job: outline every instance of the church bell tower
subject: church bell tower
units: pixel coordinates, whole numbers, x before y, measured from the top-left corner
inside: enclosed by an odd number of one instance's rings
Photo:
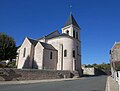
[[[69,69],[74,71],[78,71],[81,75],[82,74],[81,63],[81,48],[80,33],[80,28],[72,14],[71,12],[67,20],[62,29],[62,33],[69,36],[66,36],[71,39],[67,39],[67,38],[63,40],[63,50],[66,50],[65,52],[62,53],[66,53],[66,51],[67,51],[68,53],[67,57],[64,57],[63,60],[63,65],[64,63],[63,68],[65,70],[69,70]]]
[[[80,28],[76,21],[71,13],[70,14],[70,15],[67,20],[65,24],[62,29],[62,33],[68,34],[70,36],[79,40],[80,40],[80,35],[79,37],[80,33]]]

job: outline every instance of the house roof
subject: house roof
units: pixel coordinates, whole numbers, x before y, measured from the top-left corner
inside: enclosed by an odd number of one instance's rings
[[[56,50],[52,45],[47,43],[41,42],[40,42],[42,46],[46,49]],[[32,39],[31,39],[27,37],[30,42],[35,46],[39,41]]]
[[[38,42],[37,40],[31,39],[27,37],[30,42],[35,46]]]
[[[60,37],[65,37],[74,38],[70,36],[67,34],[63,33],[59,35],[51,38],[49,39]]]
[[[48,39],[52,37],[53,36],[57,36],[61,34],[58,32],[60,31],[56,30],[47,35],[41,38],[37,39],[38,40],[45,38]],[[53,34],[58,33],[58,35],[55,35]]]
[[[65,27],[72,24],[77,27],[80,28],[73,16],[71,13],[67,20],[64,26]]]
[[[52,45],[47,43],[41,42],[40,42],[42,46],[46,49],[56,50]]]

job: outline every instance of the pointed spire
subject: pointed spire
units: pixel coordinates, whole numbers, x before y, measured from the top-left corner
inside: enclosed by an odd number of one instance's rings
[[[72,24],[73,25],[79,28],[80,28],[73,16],[71,12],[70,15],[67,20],[64,26],[65,27]]]

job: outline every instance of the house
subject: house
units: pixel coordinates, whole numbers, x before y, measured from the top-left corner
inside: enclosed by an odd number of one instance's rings
[[[115,43],[111,49],[110,52],[110,59],[111,69],[111,73],[114,78],[114,73],[118,70],[120,70],[120,42],[115,42]]]
[[[28,68],[31,69],[45,69],[58,70],[62,70],[79,71],[80,73],[82,72],[81,67],[81,47],[80,32],[80,28],[73,16],[74,15],[70,14],[65,24],[62,29],[62,34],[60,34],[57,30],[49,34],[48,35],[38,39],[33,39],[26,37],[23,42],[19,49],[18,48],[17,64],[17,68],[20,69]]]

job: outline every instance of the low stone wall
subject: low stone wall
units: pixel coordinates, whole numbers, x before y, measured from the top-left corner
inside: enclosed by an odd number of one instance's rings
[[[88,75],[95,75],[95,68],[93,67],[91,68],[84,68],[83,70],[83,74]]]
[[[34,80],[49,79],[55,79],[66,78],[70,78],[73,74],[69,71],[65,71],[51,70],[45,70],[31,69],[12,69],[4,68],[6,69],[1,68],[0,71],[0,81],[13,81],[18,80],[16,81],[23,80]]]
[[[84,68],[83,69],[83,74],[86,75],[92,75],[90,76],[97,75],[109,75],[110,73],[104,70],[99,69],[92,67],[90,68],[86,67]]]

